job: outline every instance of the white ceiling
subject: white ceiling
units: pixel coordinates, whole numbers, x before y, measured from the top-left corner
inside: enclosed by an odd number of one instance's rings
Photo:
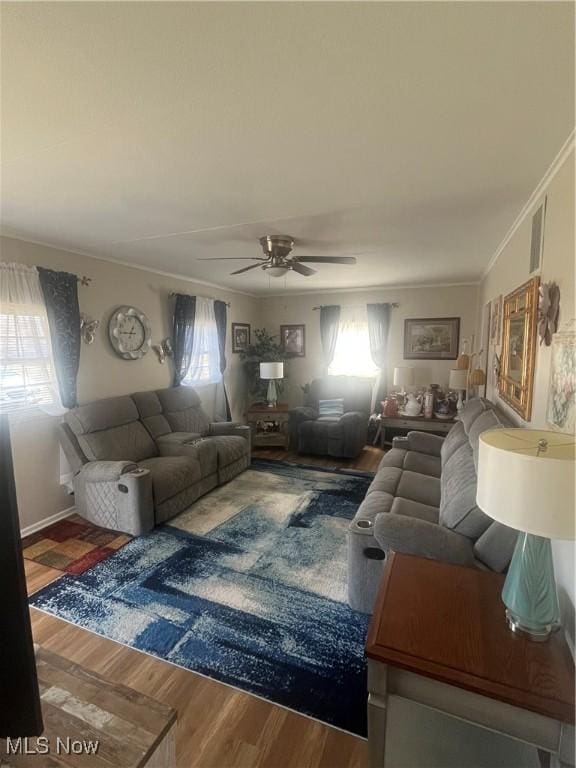
[[[475,280],[574,125],[574,4],[553,2],[229,3],[33,2],[4,4],[2,11],[2,160],[3,231],[9,234],[258,293],[278,291]],[[258,236],[270,233],[293,235],[300,244],[295,253],[358,255],[358,266],[321,266],[316,276],[271,280],[258,270],[230,278],[245,262],[196,261],[198,257],[259,255]]]

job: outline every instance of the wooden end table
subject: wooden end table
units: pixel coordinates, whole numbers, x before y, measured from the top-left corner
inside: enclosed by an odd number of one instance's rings
[[[270,407],[265,403],[255,403],[250,406],[246,414],[246,420],[252,431],[252,447],[261,447],[278,446],[288,450],[289,442],[288,423],[290,406],[286,403],[278,403],[275,407]]]
[[[459,719],[522,741],[548,753],[556,754],[561,765],[574,766],[574,663],[562,632],[554,633],[547,642],[538,643],[510,632],[500,595],[504,579],[503,575],[411,556],[392,553],[388,556],[366,644],[368,663],[368,727],[370,767],[384,766],[387,701],[389,696],[398,696]]]
[[[429,418],[422,416],[407,416],[400,414],[389,417],[378,415],[378,428],[373,443],[375,446],[379,443],[381,448],[391,444],[392,440],[386,440],[386,429],[391,429],[401,431],[405,434],[409,431],[415,430],[429,432],[443,436],[447,434],[456,422],[455,418],[447,419],[439,419],[435,417]]]

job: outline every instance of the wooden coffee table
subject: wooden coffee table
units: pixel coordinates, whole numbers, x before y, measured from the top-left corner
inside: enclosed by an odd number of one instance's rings
[[[390,553],[387,560],[366,644],[368,660],[368,737],[371,768],[384,765],[388,697],[394,695],[495,732],[512,737],[558,757],[562,765],[574,765],[574,663],[562,632],[554,633],[546,643],[534,642],[509,630],[500,596],[504,579],[502,575],[411,556]]]

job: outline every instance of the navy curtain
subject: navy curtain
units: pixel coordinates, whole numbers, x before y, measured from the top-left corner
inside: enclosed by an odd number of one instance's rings
[[[174,311],[173,326],[173,358],[175,370],[174,375],[174,386],[179,386],[189,369],[191,361],[193,347],[196,306],[196,297],[181,294],[177,294]]]
[[[76,275],[37,267],[41,287],[45,301],[57,379],[62,403],[67,409],[77,406],[77,378],[79,366],[81,341],[80,328],[80,316]]]
[[[391,308],[390,304],[384,303],[379,303],[375,304],[367,304],[367,315],[370,349],[372,358],[374,363],[379,369],[379,377],[373,393],[373,408],[379,404],[384,397],[385,393],[386,379],[386,368],[388,356],[388,342]]]
[[[224,374],[227,364],[225,351],[227,324],[227,306],[225,302],[218,300],[214,300],[214,312],[218,335],[220,363],[220,371],[222,375],[222,384],[224,392],[226,411],[226,417],[229,422],[231,419],[231,411],[224,381]]]
[[[321,341],[325,366],[329,367],[333,360],[338,336],[341,309],[339,305],[327,305],[320,308],[320,327]]]

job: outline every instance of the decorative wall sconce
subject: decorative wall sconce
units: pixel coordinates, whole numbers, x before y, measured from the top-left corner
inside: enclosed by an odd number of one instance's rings
[[[152,349],[157,353],[158,359],[161,364],[165,363],[167,357],[173,357],[173,350],[170,338],[166,338],[157,345],[152,345]]]
[[[82,340],[89,345],[93,343],[95,338],[95,332],[99,325],[99,320],[94,320],[84,313],[80,313],[80,331]]]

